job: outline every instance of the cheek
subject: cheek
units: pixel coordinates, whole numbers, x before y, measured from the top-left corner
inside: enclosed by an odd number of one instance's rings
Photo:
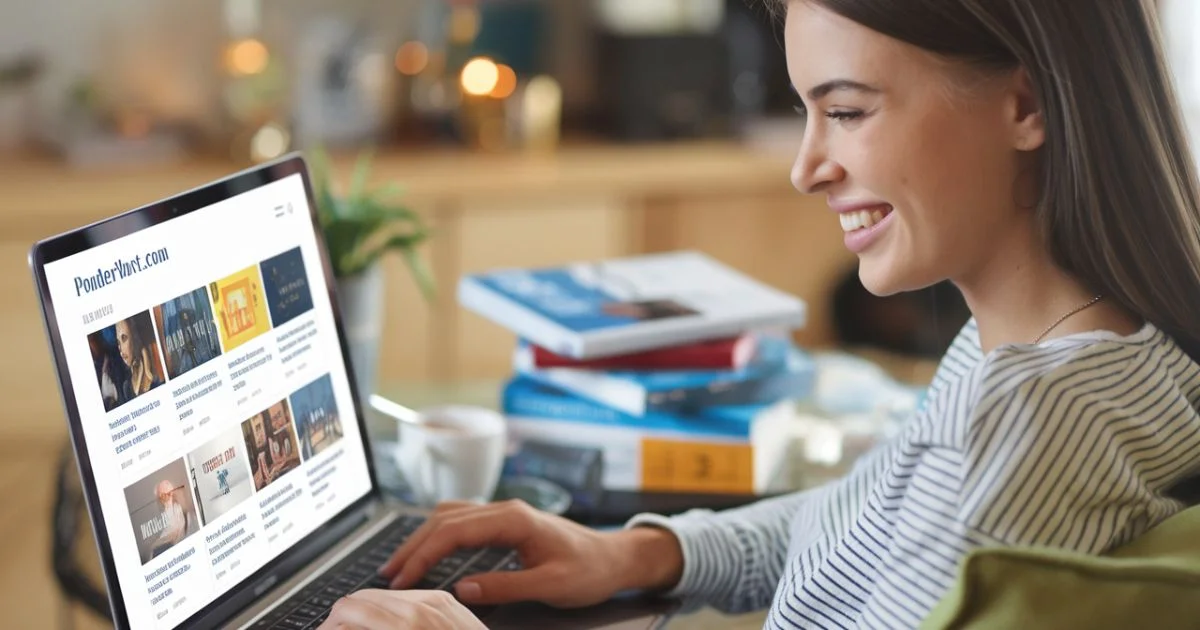
[[[998,160],[999,152],[990,149],[990,139],[981,138],[978,130],[969,125],[913,125],[903,136],[891,144],[883,143],[881,155],[887,155],[892,173],[886,176],[890,190],[879,192],[896,196],[891,201],[902,208],[906,222],[922,230],[913,237],[946,237],[954,242],[971,241],[973,231],[985,232],[993,222],[988,215],[1010,192],[1011,183],[1006,180],[1004,164]]]

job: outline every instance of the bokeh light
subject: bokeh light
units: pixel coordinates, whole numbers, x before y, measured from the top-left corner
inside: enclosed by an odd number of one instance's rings
[[[400,47],[395,58],[395,64],[398,71],[404,75],[413,76],[417,75],[424,71],[429,65],[429,50],[423,43],[415,41],[408,41]]]
[[[266,69],[269,61],[269,53],[267,47],[257,39],[250,38],[234,42],[227,48],[225,61],[228,71],[235,76],[249,76],[261,73]]]
[[[251,138],[250,147],[251,158],[257,162],[269,161],[282,155],[289,149],[290,137],[286,130],[276,124],[270,123],[258,129]]]
[[[489,93],[493,98],[502,99],[509,97],[515,90],[517,86],[517,77],[515,71],[509,66],[505,64],[497,64],[497,70],[498,74],[496,84]]]
[[[476,57],[467,62],[461,71],[461,83],[463,90],[469,94],[477,96],[488,95],[495,89],[499,81],[500,72],[496,63],[490,59],[483,57]]]

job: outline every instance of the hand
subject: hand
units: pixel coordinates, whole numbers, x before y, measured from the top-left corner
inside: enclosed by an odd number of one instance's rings
[[[399,592],[373,589],[355,592],[338,600],[332,608],[330,616],[321,624],[320,629],[334,629],[343,628],[393,630],[462,630],[485,629],[484,625],[468,610],[445,591],[419,590]]]
[[[398,549],[380,571],[395,589],[409,588],[442,559],[459,548],[501,547],[516,548],[524,568],[519,571],[498,572],[465,577],[456,584],[456,593],[462,602],[491,605],[520,601],[536,601],[558,607],[581,607],[602,602],[620,591],[634,589],[666,589],[678,582],[682,569],[682,553],[678,542],[672,533],[658,528],[636,528],[613,533],[603,533],[537,510],[520,500],[490,504],[446,503],[439,506],[427,521]]]

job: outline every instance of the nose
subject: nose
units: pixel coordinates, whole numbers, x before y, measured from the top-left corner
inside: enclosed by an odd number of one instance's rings
[[[794,186],[799,192],[807,194],[819,192],[844,179],[846,174],[844,168],[835,160],[831,158],[822,138],[815,134],[806,133],[791,172],[791,180]]]

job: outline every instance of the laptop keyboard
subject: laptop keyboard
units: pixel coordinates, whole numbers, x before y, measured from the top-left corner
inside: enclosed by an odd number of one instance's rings
[[[336,566],[323,574],[251,625],[251,628],[290,629],[294,630],[316,628],[328,617],[331,608],[339,598],[357,590],[388,587],[388,581],[377,574],[378,569],[391,555],[394,550],[424,522],[423,517],[401,516]],[[412,588],[450,590],[462,578],[476,573],[520,569],[515,551],[503,549],[462,549],[444,559],[429,571],[425,577]]]

